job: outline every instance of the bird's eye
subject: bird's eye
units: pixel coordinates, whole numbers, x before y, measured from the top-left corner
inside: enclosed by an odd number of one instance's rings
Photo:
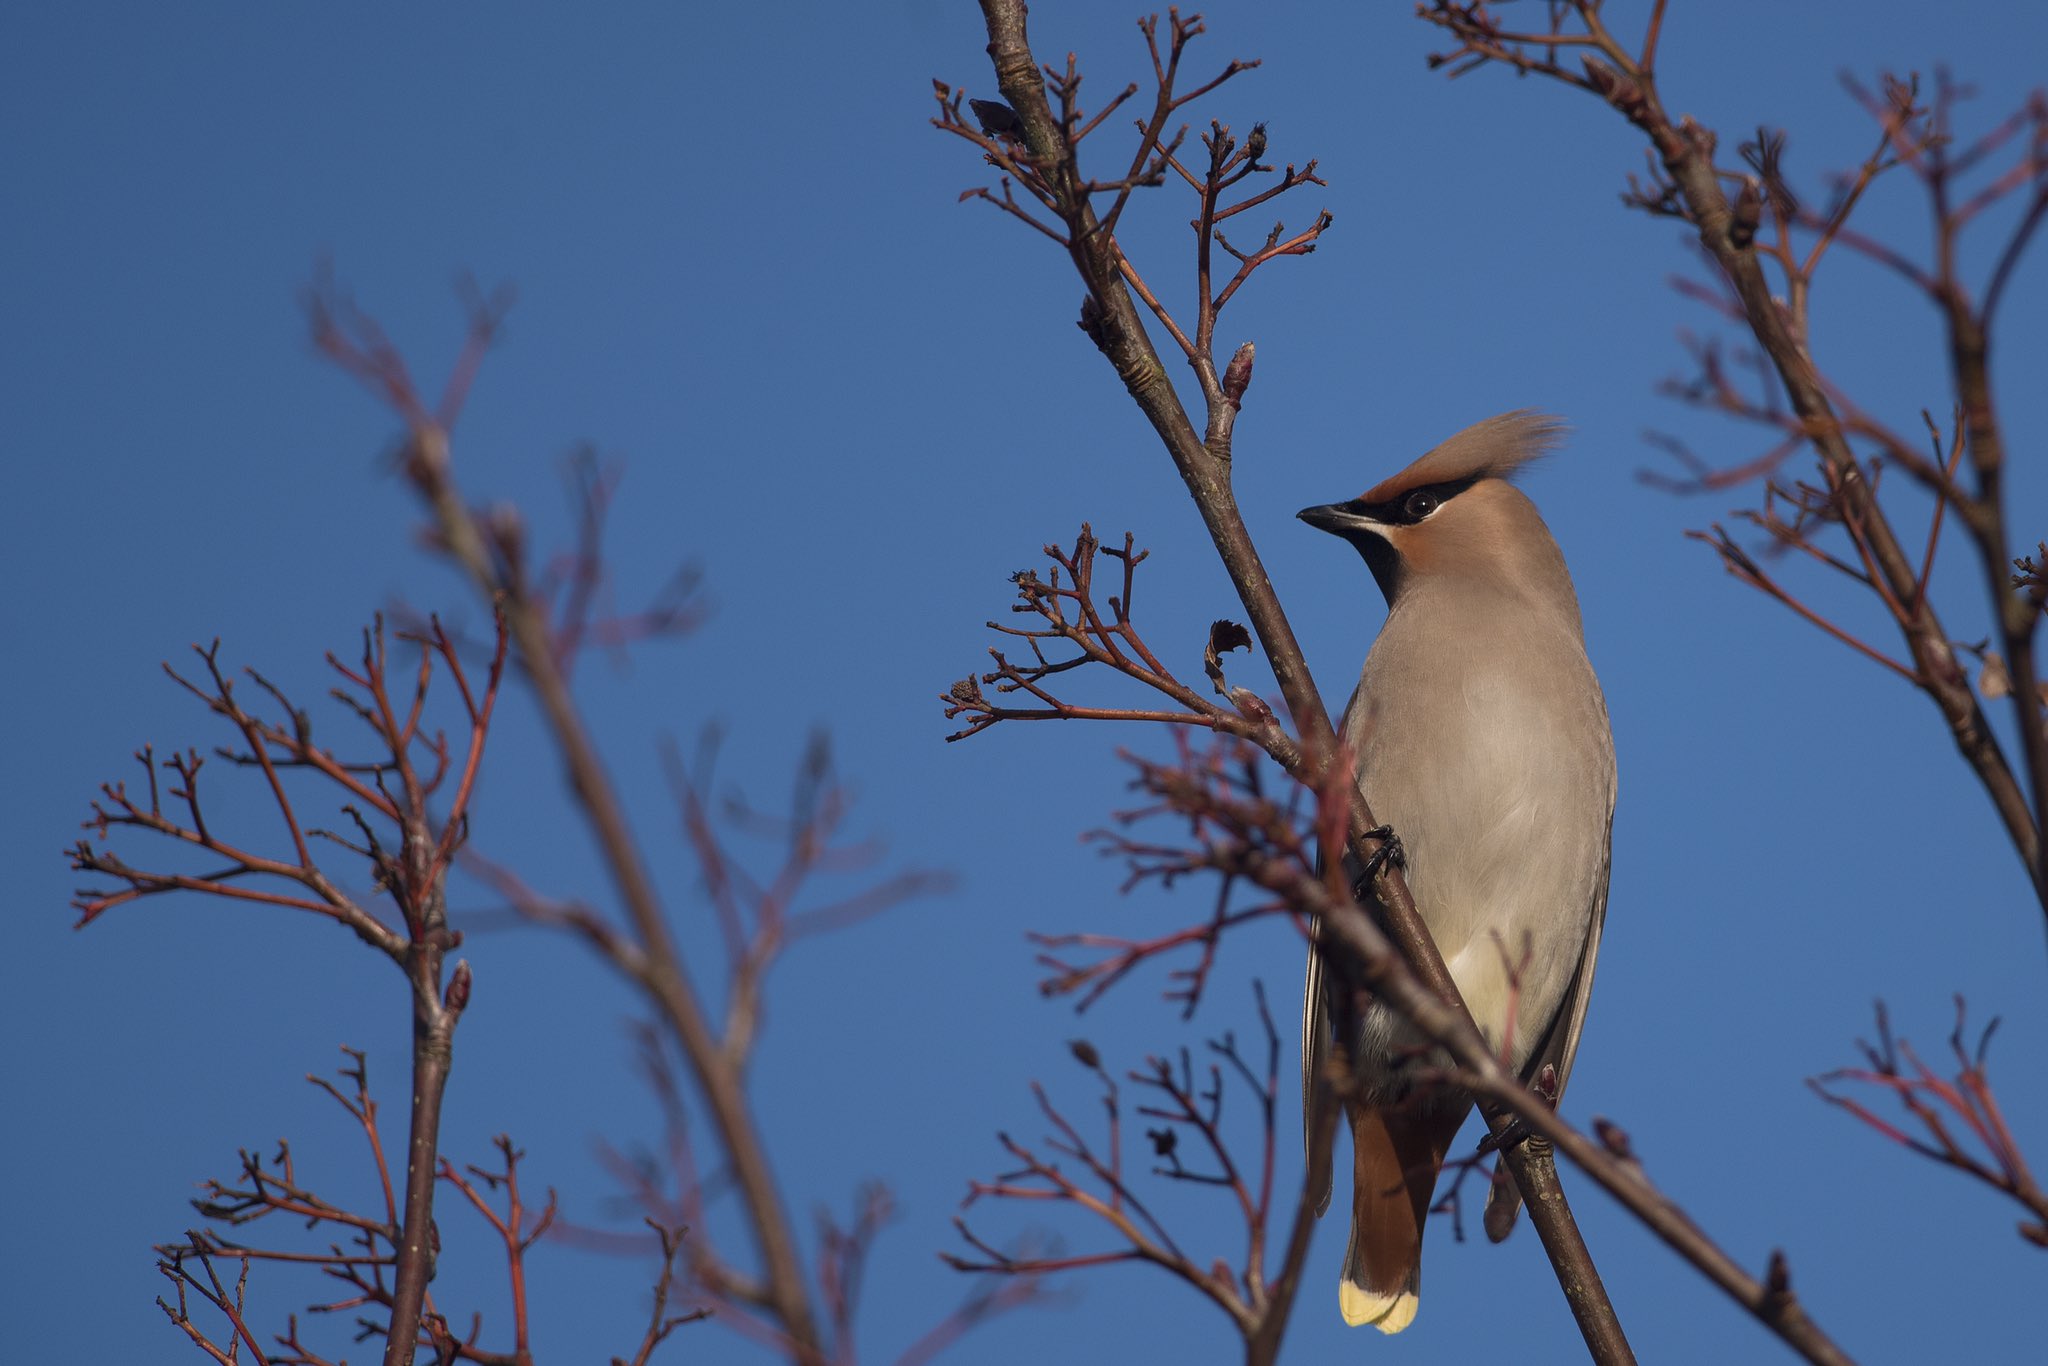
[[[1435,494],[1426,490],[1419,490],[1410,494],[1404,502],[1403,507],[1404,514],[1409,520],[1418,522],[1430,516],[1440,505],[1441,499]]]

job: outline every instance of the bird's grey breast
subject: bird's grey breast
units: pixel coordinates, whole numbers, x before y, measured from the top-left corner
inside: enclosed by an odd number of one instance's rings
[[[1599,895],[1614,795],[1613,753],[1606,713],[1572,613],[1532,610],[1524,603],[1439,603],[1425,599],[1397,605],[1369,655],[1344,727],[1359,764],[1361,786],[1376,818],[1393,826],[1407,850],[1410,888],[1443,953],[1464,984],[1458,956],[1515,957],[1538,940],[1526,987],[1536,996],[1562,994]]]

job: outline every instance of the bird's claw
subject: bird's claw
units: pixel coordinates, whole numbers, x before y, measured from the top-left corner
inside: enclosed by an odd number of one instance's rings
[[[1355,884],[1355,892],[1360,895],[1373,883],[1388,864],[1402,868],[1406,867],[1405,849],[1390,825],[1382,824],[1364,832],[1367,837],[1380,841],[1378,848],[1369,856]]]
[[[1532,1131],[1520,1117],[1511,1117],[1506,1125],[1497,1132],[1489,1132],[1481,1138],[1476,1149],[1476,1155],[1480,1156],[1513,1149],[1531,1136]]]

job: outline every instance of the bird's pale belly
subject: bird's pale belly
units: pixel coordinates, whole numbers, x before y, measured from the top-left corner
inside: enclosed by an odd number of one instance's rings
[[[1602,831],[1579,831],[1575,815],[1599,805],[1570,790],[1578,765],[1545,763],[1530,751],[1551,731],[1531,717],[1494,715],[1437,746],[1428,793],[1374,791],[1375,758],[1395,758],[1367,752],[1366,795],[1377,817],[1391,825],[1404,844],[1408,886],[1480,1030],[1497,1049],[1507,1040],[1516,1069],[1527,1059],[1569,988],[1593,909]],[[1405,1090],[1400,1073],[1424,1058],[1410,1029],[1376,1005],[1365,1016],[1358,1062],[1362,1076]],[[1415,772],[1415,756],[1399,756],[1395,771]]]

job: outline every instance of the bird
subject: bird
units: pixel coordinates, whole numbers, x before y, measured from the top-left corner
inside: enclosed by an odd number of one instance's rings
[[[1533,502],[1510,481],[1561,441],[1563,424],[1544,413],[1518,409],[1469,426],[1353,500],[1302,509],[1300,520],[1349,541],[1362,555],[1388,606],[1339,730],[1370,811],[1391,830],[1414,902],[1488,1045],[1530,1081],[1550,1066],[1560,1096],[1578,1049],[1605,918],[1617,773],[1606,702],[1585,650],[1580,610],[1564,557]],[[1316,1151],[1322,1108],[1341,1097],[1353,1144],[1353,1209],[1339,1295],[1344,1321],[1396,1334],[1412,1324],[1418,1309],[1422,1238],[1436,1178],[1473,1098],[1440,1078],[1448,1060],[1383,1004],[1340,991],[1312,941],[1303,1010],[1303,1099],[1309,1173],[1321,1215],[1331,1199],[1333,1154]],[[1495,1182],[1486,1216],[1489,1233],[1504,1238],[1520,1199],[1511,1183]],[[1335,1047],[1349,1060],[1349,1083],[1333,1087],[1324,1070]]]

